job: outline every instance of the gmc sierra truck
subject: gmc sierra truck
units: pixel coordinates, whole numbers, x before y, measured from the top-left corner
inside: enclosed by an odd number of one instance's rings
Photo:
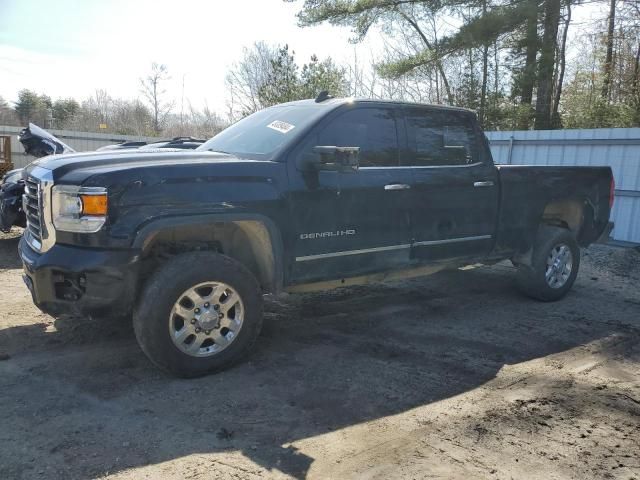
[[[517,283],[525,294],[545,302],[561,299],[571,287],[578,272],[581,248],[608,236],[614,187],[609,167],[495,166],[485,137],[473,113],[464,109],[395,102],[323,97],[279,105],[255,113],[234,124],[193,151],[134,151],[116,154],[105,152],[53,155],[32,163],[24,172],[26,191],[23,201],[29,224],[18,248],[24,267],[24,279],[38,308],[50,314],[101,315],[132,314],[135,334],[144,353],[158,366],[179,376],[190,377],[220,371],[249,353],[261,329],[263,294],[314,290],[428,274],[444,269],[509,260],[517,267]]]

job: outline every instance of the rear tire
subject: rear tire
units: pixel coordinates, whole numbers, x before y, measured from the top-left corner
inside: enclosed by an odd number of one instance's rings
[[[154,364],[166,371],[181,377],[190,378],[220,371],[233,365],[246,356],[253,346],[262,326],[262,295],[256,278],[239,262],[220,254],[209,252],[191,252],[176,256],[160,267],[145,285],[138,303],[134,309],[133,320],[135,335],[143,351]]]
[[[564,297],[571,288],[576,278],[580,263],[580,250],[575,237],[570,230],[558,227],[543,225],[539,229],[533,249],[531,266],[525,265],[517,265],[517,284],[520,291],[530,297],[547,302],[559,300]]]

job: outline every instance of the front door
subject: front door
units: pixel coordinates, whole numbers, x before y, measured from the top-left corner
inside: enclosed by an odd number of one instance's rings
[[[412,166],[415,181],[412,187],[411,214],[413,239],[412,258],[422,261],[434,261],[461,258],[480,258],[489,253],[493,245],[499,190],[497,171],[486,151],[471,113],[464,111],[456,111],[425,107],[409,107],[405,111],[408,148],[400,163]]]
[[[404,266],[409,263],[410,247],[409,200],[412,177],[410,169],[399,167],[397,111],[392,108],[353,105],[345,107],[328,118],[312,132],[292,155],[289,165],[291,193],[290,199],[291,217],[295,232],[294,247],[295,256],[290,277],[293,284],[351,277]],[[303,172],[297,159],[309,154],[314,146],[360,146],[360,169],[356,172],[337,172],[333,171]]]

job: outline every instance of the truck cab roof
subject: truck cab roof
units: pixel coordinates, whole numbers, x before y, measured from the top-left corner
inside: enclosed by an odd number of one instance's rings
[[[428,104],[398,100],[382,99],[374,99],[351,97],[341,97],[337,98],[329,97],[323,100],[308,99],[289,102],[281,104],[282,106],[289,105],[294,105],[309,106],[316,105],[320,108],[325,107],[332,107],[336,108],[346,104],[362,104],[407,106],[422,107],[463,112],[475,114],[473,110],[461,107],[436,104]]]

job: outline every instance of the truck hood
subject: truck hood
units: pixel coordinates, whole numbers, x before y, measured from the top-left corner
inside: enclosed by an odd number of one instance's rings
[[[92,174],[113,172],[138,168],[177,165],[184,166],[202,164],[237,162],[252,162],[252,160],[241,159],[228,154],[204,151],[186,151],[182,149],[152,149],[146,150],[89,152],[46,156],[33,162],[25,168],[27,176],[34,168],[39,167],[51,170],[55,181],[70,173],[78,174],[83,173],[87,176]]]

